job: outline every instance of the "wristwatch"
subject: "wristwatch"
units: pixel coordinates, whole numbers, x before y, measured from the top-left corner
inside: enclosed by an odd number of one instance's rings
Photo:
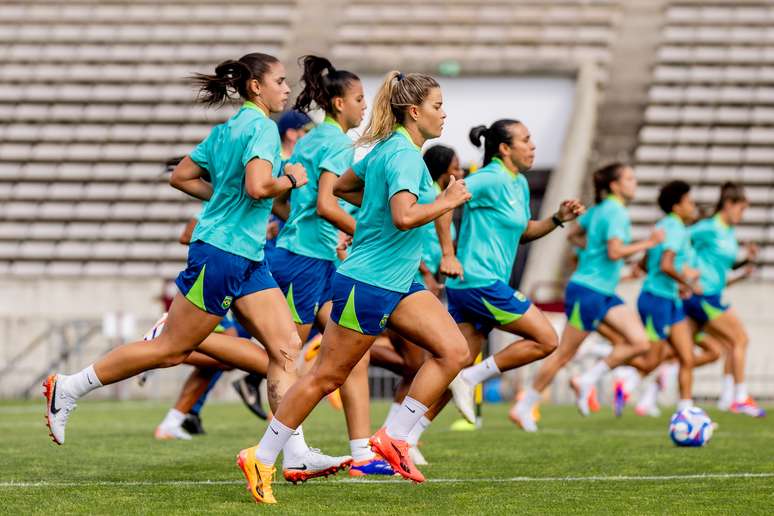
[[[295,177],[291,174],[285,173],[285,175],[290,181],[292,186],[290,187],[293,189],[297,188],[297,181]]]
[[[562,221],[561,221],[557,215],[558,214],[553,214],[551,219],[555,226],[564,228],[564,225]]]

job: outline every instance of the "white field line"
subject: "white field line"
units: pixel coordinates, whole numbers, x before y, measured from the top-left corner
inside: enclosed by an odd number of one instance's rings
[[[774,472],[768,473],[719,473],[676,475],[611,476],[540,477],[478,478],[436,478],[427,479],[426,483],[434,484],[477,483],[567,482],[655,482],[681,480],[708,480],[741,479],[774,478]],[[44,487],[86,487],[165,486],[243,485],[245,481],[231,480],[170,480],[168,481],[85,481],[59,482],[39,481],[35,482],[13,481],[0,481],[0,488],[18,489]],[[327,482],[313,482],[314,485],[329,486],[338,484],[359,485],[364,486],[374,484],[403,484],[410,485],[407,481],[399,479],[370,480],[346,479],[334,480]]]

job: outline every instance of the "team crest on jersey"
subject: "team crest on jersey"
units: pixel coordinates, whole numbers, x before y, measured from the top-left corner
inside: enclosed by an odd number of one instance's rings
[[[521,292],[517,291],[514,293],[514,297],[521,302],[527,301],[526,300],[526,298]]]
[[[389,318],[389,314],[384,314],[384,315],[379,324],[380,329],[381,328],[384,328],[386,325],[388,318]]]
[[[221,305],[223,309],[228,309],[232,303],[233,299],[232,296],[226,296],[223,301]]]

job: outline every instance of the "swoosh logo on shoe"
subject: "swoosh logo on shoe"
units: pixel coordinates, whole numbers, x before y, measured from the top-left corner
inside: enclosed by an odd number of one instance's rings
[[[396,447],[394,443],[391,443],[391,445],[394,450],[398,456],[399,460],[399,466],[405,471],[410,474],[411,472],[410,468],[408,466],[405,462],[405,461],[404,457],[399,448]]]
[[[416,413],[416,410],[412,410],[411,408],[407,406],[406,408],[412,413]]]
[[[61,410],[55,406],[56,394],[57,383],[55,379],[51,395],[51,399],[50,410],[51,414],[55,415]]]
[[[277,432],[274,428],[273,430],[273,427],[269,426],[269,427],[274,434],[277,435],[278,435],[278,430]]]
[[[264,493],[262,489],[256,484],[255,489],[256,493],[262,498],[264,497]],[[261,479],[259,470],[257,464],[254,465],[254,467],[257,476],[259,483]]]
[[[93,385],[93,383],[90,378],[88,374],[87,375],[87,380],[90,385]]]
[[[303,466],[295,466],[286,468],[286,469],[291,470],[297,470],[304,471],[308,469],[308,466],[305,464],[301,465]]]

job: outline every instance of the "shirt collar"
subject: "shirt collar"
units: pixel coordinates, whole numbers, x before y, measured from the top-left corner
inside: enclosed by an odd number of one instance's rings
[[[254,103],[250,101],[245,101],[242,106],[242,108],[244,108],[251,109],[256,111],[265,117],[268,116],[261,108]]]
[[[624,201],[618,196],[614,194],[609,194],[606,198],[607,200],[611,200],[623,206],[624,205]]]
[[[493,159],[492,157],[492,162],[497,164],[504,171],[508,173],[513,179],[517,179],[518,173],[513,172],[505,166],[504,162],[498,157],[494,157]]]
[[[672,218],[680,223],[680,225],[684,226],[685,225],[681,218],[676,214],[674,212],[670,212],[668,216]]]
[[[397,125],[395,131],[395,132],[400,134],[405,137],[412,146],[418,151],[422,150],[421,149],[412,139],[410,135],[404,126],[400,125]]]
[[[329,115],[326,115],[324,119],[324,123],[337,127],[343,134],[345,132],[341,126],[334,118]]]

